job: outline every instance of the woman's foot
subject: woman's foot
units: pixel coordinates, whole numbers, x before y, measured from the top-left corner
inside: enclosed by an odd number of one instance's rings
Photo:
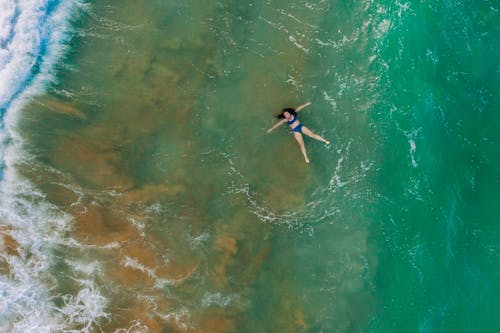
[[[310,162],[308,158],[306,156],[305,158],[305,162],[308,163]]]
[[[324,142],[326,145],[330,145],[330,141],[326,140],[324,140]]]

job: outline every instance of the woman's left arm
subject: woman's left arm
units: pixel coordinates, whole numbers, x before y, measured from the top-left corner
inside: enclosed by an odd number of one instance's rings
[[[295,108],[295,111],[298,112],[304,108],[312,104],[311,102],[308,102]]]

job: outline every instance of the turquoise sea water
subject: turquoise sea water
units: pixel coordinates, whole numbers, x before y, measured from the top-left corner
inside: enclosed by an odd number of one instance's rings
[[[500,222],[497,208],[500,197],[500,43],[499,3],[492,1],[256,1],[98,1],[80,4],[65,16],[72,28],[48,74],[43,70],[43,55],[30,74],[1,105],[5,130],[0,233],[2,237],[0,328],[6,331],[203,332],[490,332],[499,331],[500,285]],[[305,137],[311,165],[304,164],[298,145],[285,127],[267,134],[279,109],[309,102],[313,104],[298,114],[305,125],[333,142],[329,147]],[[50,76],[35,93],[24,94],[41,74]],[[47,18],[65,3],[56,1],[47,6]]]

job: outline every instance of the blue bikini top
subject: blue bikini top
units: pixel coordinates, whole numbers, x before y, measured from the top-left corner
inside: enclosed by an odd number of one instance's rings
[[[295,115],[294,115],[292,120],[288,121],[290,120],[287,120],[287,124],[291,125],[292,124],[297,120],[297,116]]]

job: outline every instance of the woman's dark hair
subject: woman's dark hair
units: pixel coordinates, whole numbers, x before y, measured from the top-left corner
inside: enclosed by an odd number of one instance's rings
[[[282,112],[276,115],[275,117],[279,119],[285,119],[284,112],[288,112],[293,116],[297,115],[296,114],[296,112],[294,108],[289,107],[287,108],[282,109]]]

